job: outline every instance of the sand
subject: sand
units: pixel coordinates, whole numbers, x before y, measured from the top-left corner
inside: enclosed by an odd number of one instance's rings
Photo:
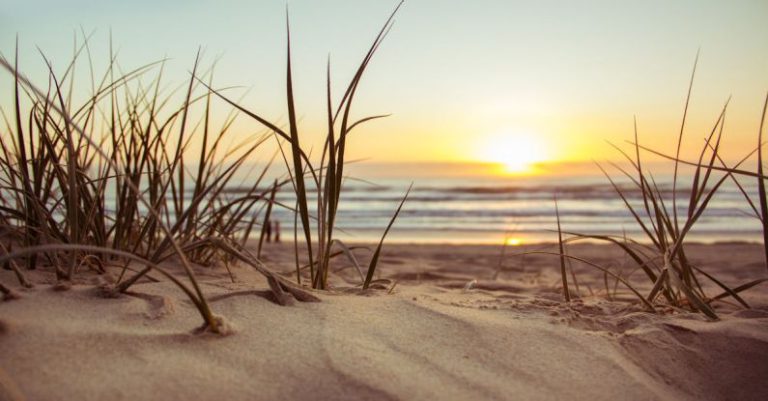
[[[335,264],[341,270],[333,275],[334,291],[315,293],[322,301],[281,306],[252,293],[213,300],[212,308],[232,325],[235,333],[225,336],[192,333],[202,320],[182,292],[167,282],[137,284],[128,296],[101,298],[96,285],[105,279],[84,271],[69,291],[54,291],[51,273],[36,271],[30,276],[37,284],[32,290],[21,290],[9,271],[0,271],[0,282],[16,290],[21,298],[0,303],[0,399],[21,400],[291,400],[404,400],[427,399],[456,400],[766,400],[768,391],[768,286],[759,286],[744,294],[753,307],[748,311],[729,302],[716,303],[721,320],[712,323],[699,314],[670,309],[655,315],[646,312],[620,287],[607,296],[602,273],[575,265],[581,297],[568,305],[562,301],[557,259],[543,255],[505,259],[499,272],[500,247],[459,245],[386,245],[377,289],[363,293],[351,288],[360,278],[342,259]],[[733,243],[689,246],[694,261],[732,286],[767,275],[759,245]],[[203,290],[211,297],[243,290],[266,290],[265,280],[244,266],[235,266],[233,284],[223,269],[198,268]],[[572,248],[572,252],[615,267],[630,263],[609,246],[585,245]],[[264,260],[277,271],[291,271],[291,244],[268,245]],[[359,251],[361,261],[369,254]]]

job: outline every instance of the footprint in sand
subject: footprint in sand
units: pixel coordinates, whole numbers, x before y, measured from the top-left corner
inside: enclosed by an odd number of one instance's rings
[[[143,314],[144,316],[152,320],[156,320],[175,313],[175,303],[170,297],[164,296],[133,292],[129,292],[128,295],[141,299],[147,302],[149,306],[149,310]]]

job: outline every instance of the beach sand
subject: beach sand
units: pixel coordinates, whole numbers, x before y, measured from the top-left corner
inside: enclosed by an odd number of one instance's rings
[[[216,299],[218,295],[244,290],[267,290],[264,278],[243,265],[233,266],[234,284],[224,268],[198,268],[202,289],[212,300],[212,309],[233,325],[232,335],[192,334],[202,321],[193,305],[170,282],[141,282],[131,288],[131,294],[113,298],[100,297],[96,286],[106,279],[84,271],[69,291],[54,291],[51,272],[29,272],[36,288],[22,291],[9,271],[0,271],[0,281],[15,290],[21,298],[0,303],[0,399],[25,400],[406,400],[429,399],[454,400],[768,400],[768,287],[764,284],[743,293],[753,308],[747,311],[730,301],[715,303],[721,321],[709,322],[702,315],[669,308],[656,315],[647,313],[628,291],[595,269],[574,265],[580,297],[569,304],[563,302],[558,258],[545,255],[509,256],[522,248],[510,246],[499,270],[500,246],[385,244],[376,289],[364,292],[354,288],[360,276],[345,260],[337,259],[333,291],[314,292],[322,301],[281,306],[253,293]],[[687,253],[710,274],[733,286],[768,275],[759,244],[688,245]],[[616,247],[588,244],[570,247],[570,252],[629,274],[633,267]],[[293,244],[267,244],[264,260],[275,271],[290,272],[293,268]],[[635,271],[630,278],[645,294],[650,288]],[[371,253],[359,249],[360,262],[366,262]],[[707,284],[710,296],[720,292]],[[110,267],[110,276],[116,276],[118,267]]]

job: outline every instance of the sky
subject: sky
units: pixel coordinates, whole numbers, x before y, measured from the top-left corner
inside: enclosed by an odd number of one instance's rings
[[[641,142],[672,152],[675,144],[695,56],[700,51],[684,144],[684,155],[692,156],[701,146],[725,101],[731,96],[725,131],[724,153],[731,158],[741,157],[756,145],[759,120],[768,85],[768,1],[509,1],[407,0],[396,16],[395,24],[365,75],[353,112],[356,116],[390,113],[390,117],[370,123],[351,138],[350,157],[382,162],[506,162],[512,170],[522,162],[572,162],[619,158],[606,142],[621,143],[632,138],[633,117],[637,117]],[[325,67],[330,57],[334,92],[339,95],[397,1],[381,0],[212,1],[0,0],[0,52],[10,58],[18,34],[21,69],[38,82],[47,83],[38,47],[60,71],[71,58],[74,36],[92,32],[91,49],[97,69],[109,58],[109,33],[125,70],[168,57],[165,78],[170,84],[184,84],[199,47],[203,51],[203,65],[216,64],[214,84],[218,87],[239,86],[229,92],[249,109],[275,121],[285,121],[285,9],[290,16],[294,76],[302,136],[310,143],[317,143],[324,133]],[[7,74],[0,74],[0,106],[8,107],[10,83]],[[244,120],[237,126],[244,137],[255,133],[256,123]],[[216,111],[223,117],[230,109],[219,102]]]

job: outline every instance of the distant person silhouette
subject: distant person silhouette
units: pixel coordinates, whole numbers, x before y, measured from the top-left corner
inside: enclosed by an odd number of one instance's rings
[[[266,240],[267,242],[271,242],[272,232],[272,223],[270,220],[266,220],[264,224],[265,224],[265,228]]]
[[[275,241],[277,243],[281,242],[280,241],[280,223],[279,221],[275,221],[274,223]]]

